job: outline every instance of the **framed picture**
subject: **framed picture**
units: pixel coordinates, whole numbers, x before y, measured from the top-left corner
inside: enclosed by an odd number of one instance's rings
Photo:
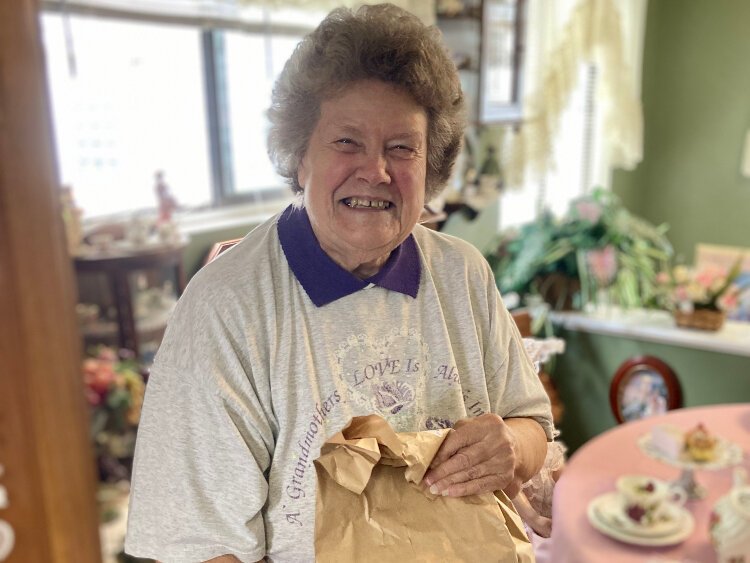
[[[610,387],[610,405],[616,420],[620,423],[665,413],[665,412],[682,406],[682,392],[680,383],[674,371],[664,361],[652,356],[638,356],[625,361],[620,366],[613,377]]]
[[[750,322],[750,248],[737,247],[720,245],[697,244],[695,255],[695,264],[697,269],[713,266],[721,267],[728,271],[733,267],[738,258],[742,256],[741,273],[734,282],[740,289],[737,308],[728,314],[727,318],[731,320]]]

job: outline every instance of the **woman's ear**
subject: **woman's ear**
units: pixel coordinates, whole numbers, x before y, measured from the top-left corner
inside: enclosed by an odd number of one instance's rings
[[[306,160],[306,156],[303,156],[298,167],[297,172],[297,181],[300,187],[304,190],[305,186],[308,176],[308,172]]]

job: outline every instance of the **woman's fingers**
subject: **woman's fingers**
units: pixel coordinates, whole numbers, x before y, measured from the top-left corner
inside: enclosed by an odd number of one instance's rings
[[[433,494],[441,494],[449,496],[462,496],[494,491],[501,489],[516,493],[520,487],[520,483],[514,483],[516,462],[512,434],[501,418],[495,415],[485,415],[457,422],[453,430],[446,438],[424,479],[425,484]]]
[[[429,484],[452,473],[466,468],[481,461],[481,452],[477,451],[475,447],[482,439],[481,433],[473,432],[469,426],[462,429],[455,429],[449,433],[432,462],[430,466],[432,470],[427,475]]]
[[[433,483],[429,489],[431,493],[447,496],[463,496],[467,494],[476,494],[475,489],[484,485],[491,486],[491,489],[483,490],[478,492],[502,489],[506,484],[501,466],[500,468],[494,460],[489,460],[483,463],[476,464],[449,474]]]
[[[431,464],[434,469],[448,460],[459,451],[471,445],[482,441],[487,438],[499,427],[505,427],[505,424],[499,416],[491,414],[486,414],[479,417],[470,419],[463,419],[456,422],[453,428],[446,438]]]
[[[441,493],[443,496],[458,497],[481,494],[488,492],[492,492],[503,489],[502,481],[499,475],[490,475],[473,480],[452,484]]]

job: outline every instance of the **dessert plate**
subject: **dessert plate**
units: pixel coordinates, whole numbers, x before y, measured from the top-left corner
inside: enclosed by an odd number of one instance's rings
[[[709,461],[697,461],[693,459],[684,451],[683,446],[685,431],[675,426],[663,425],[654,428],[651,432],[640,437],[637,443],[641,450],[651,457],[670,465],[684,469],[701,469],[712,470],[721,469],[735,465],[741,462],[743,453],[739,446],[720,437],[716,436],[717,442],[715,448],[715,458]]]
[[[682,507],[670,503],[669,518],[650,525],[640,525],[630,520],[623,511],[622,500],[618,492],[609,492],[594,498],[589,504],[587,512],[588,519],[593,527],[605,535],[622,542],[635,545],[646,546],[665,546],[674,545],[685,540],[692,534],[695,524],[694,519],[690,513]]]

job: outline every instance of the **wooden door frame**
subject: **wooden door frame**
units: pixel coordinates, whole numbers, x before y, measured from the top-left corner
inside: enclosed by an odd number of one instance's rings
[[[80,365],[81,350],[74,310],[76,298],[72,264],[67,254],[60,208],[58,184],[40,30],[37,0],[0,0],[0,462],[5,468],[0,484],[7,492],[9,506],[0,509],[0,518],[12,526],[17,539],[6,563],[31,561],[91,563],[101,561],[98,534],[98,517],[95,497],[96,477],[88,431],[88,414],[83,394]]]

